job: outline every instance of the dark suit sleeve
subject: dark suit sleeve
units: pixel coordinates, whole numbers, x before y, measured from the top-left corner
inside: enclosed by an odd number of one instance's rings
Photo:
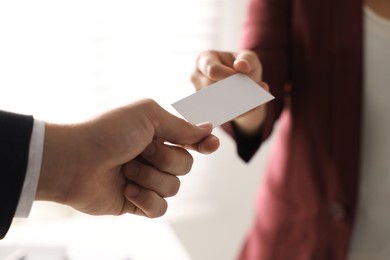
[[[25,176],[27,167],[29,147],[33,123],[33,117],[24,115],[0,111],[0,206],[0,239],[4,238],[12,222],[17,207]]]

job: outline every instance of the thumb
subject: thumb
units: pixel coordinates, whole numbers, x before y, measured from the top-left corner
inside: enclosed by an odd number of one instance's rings
[[[241,73],[246,74],[256,81],[257,82],[261,80],[262,78],[262,68],[260,60],[258,58],[257,54],[252,51],[246,50],[244,50],[237,53],[235,53],[235,60],[233,65],[234,69]]]
[[[156,103],[154,103],[155,108],[151,110],[152,116],[151,114],[152,121],[155,131],[155,138],[160,138],[171,143],[181,145],[185,145],[194,144],[199,142],[211,134],[213,128],[211,123],[203,123],[198,125],[194,125],[168,112]]]

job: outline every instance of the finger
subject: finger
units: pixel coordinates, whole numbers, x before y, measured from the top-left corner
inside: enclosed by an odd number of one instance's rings
[[[133,183],[128,183],[125,188],[124,193],[127,200],[124,204],[123,208],[122,213],[129,213],[137,215],[144,216],[151,218],[155,218],[164,215],[167,209],[167,204],[166,200],[157,194],[156,192],[144,189]]]
[[[182,119],[166,111],[153,100],[145,100],[140,107],[141,111],[145,114],[148,114],[143,118],[147,118],[152,125],[154,129],[154,140],[159,138],[165,141],[180,145],[184,145],[197,143],[203,139],[207,136],[211,134],[212,130],[212,125],[209,123],[203,123],[198,125],[194,125],[189,123]]]
[[[192,73],[191,77],[191,81],[192,83],[195,87],[197,91],[198,91],[216,82],[207,77],[198,70],[196,70]]]
[[[125,199],[123,208],[121,214],[132,214],[145,217],[148,217],[143,211],[131,202],[126,199]]]
[[[239,72],[246,74],[251,77],[251,78],[257,82],[259,82],[262,78],[262,68],[261,63],[256,53],[252,51],[248,50],[244,50],[234,54],[235,59],[233,67]]]
[[[204,75],[212,81],[218,81],[236,73],[236,72],[233,68],[234,57],[231,53],[223,52],[209,51],[205,51],[198,56],[197,61],[197,68],[200,73]]]
[[[266,82],[262,81],[258,84],[262,87],[262,88],[269,92],[270,91],[270,87],[269,86]]]
[[[212,135],[210,135],[197,144],[187,145],[184,148],[196,151],[203,154],[210,154],[214,152],[218,149],[220,145],[220,141],[219,140],[216,136]]]
[[[161,171],[172,174],[177,175],[183,175],[187,173],[191,170],[193,162],[193,158],[191,154],[186,150],[178,146],[168,145],[155,140],[145,149],[145,150],[141,155],[146,161]]]
[[[179,190],[180,186],[180,182],[179,178],[173,175],[162,172],[151,166],[140,162],[136,160],[134,160],[125,165],[124,170],[125,177],[132,182],[145,189],[151,190],[156,192],[162,197],[170,197],[176,195]]]

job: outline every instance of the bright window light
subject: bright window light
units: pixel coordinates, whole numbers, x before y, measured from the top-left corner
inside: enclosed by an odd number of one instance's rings
[[[0,109],[29,114],[41,119],[57,122],[70,122],[83,119],[112,107],[146,97],[153,98],[169,111],[171,103],[194,91],[190,81],[190,76],[195,64],[196,55],[201,51],[215,47],[216,36],[215,32],[218,24],[217,0],[167,0],[130,1],[76,0],[64,1],[42,0],[0,1]]]

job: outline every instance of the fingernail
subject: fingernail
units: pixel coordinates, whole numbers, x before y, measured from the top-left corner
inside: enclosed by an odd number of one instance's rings
[[[207,129],[211,127],[211,128],[213,127],[211,123],[209,122],[202,122],[204,123],[200,123],[196,125],[198,127],[203,129]]]

